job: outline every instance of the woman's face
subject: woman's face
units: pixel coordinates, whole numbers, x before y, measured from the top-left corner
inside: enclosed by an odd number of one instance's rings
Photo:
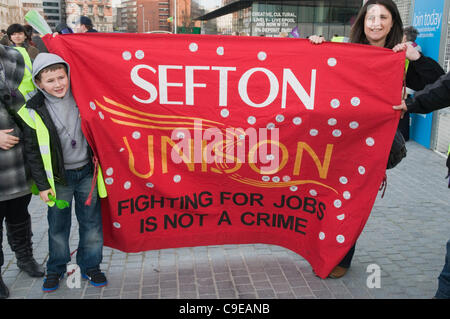
[[[392,16],[389,10],[385,6],[378,4],[368,6],[368,8],[365,16],[364,31],[367,39],[371,45],[375,45],[377,46],[384,47],[387,37],[393,25],[393,21]]]
[[[25,40],[25,36],[24,32],[15,32],[9,37],[11,37],[11,41],[16,45],[21,45]]]

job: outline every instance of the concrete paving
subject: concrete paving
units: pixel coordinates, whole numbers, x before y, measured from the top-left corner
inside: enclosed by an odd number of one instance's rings
[[[388,172],[388,187],[383,199],[379,194],[368,222],[358,241],[352,266],[346,276],[340,279],[321,279],[315,276],[308,262],[298,255],[282,247],[260,244],[212,246],[160,250],[137,253],[124,253],[105,246],[102,267],[110,281],[106,287],[95,288],[82,279],[80,287],[69,288],[66,277],[62,281],[58,290],[51,293],[41,292],[42,278],[31,278],[17,268],[15,257],[4,238],[3,243],[5,263],[1,270],[3,278],[10,290],[10,299],[162,299],[171,298],[194,299],[244,298],[267,299],[283,298],[314,299],[391,299],[432,298],[437,288],[437,278],[444,264],[445,244],[450,238],[450,191],[447,187],[445,157],[410,141],[407,145],[408,155],[398,166]],[[46,206],[35,196],[30,205],[30,212],[32,216],[35,259],[45,265],[48,257]],[[77,219],[73,218],[70,248],[76,249],[78,240]],[[378,268],[381,274],[379,283],[372,278]]]

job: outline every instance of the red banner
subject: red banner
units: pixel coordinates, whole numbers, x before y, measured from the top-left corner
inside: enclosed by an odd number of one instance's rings
[[[127,252],[179,247],[225,244],[263,243],[283,246],[303,256],[323,279],[355,243],[368,218],[384,176],[388,156],[399,117],[391,106],[400,104],[405,55],[366,45],[331,43],[312,45],[308,40],[279,38],[218,36],[111,34],[92,33],[44,37],[51,51],[61,56],[70,64],[72,89],[83,119],[83,130],[100,161],[109,197],[102,201],[104,240],[106,245]]]

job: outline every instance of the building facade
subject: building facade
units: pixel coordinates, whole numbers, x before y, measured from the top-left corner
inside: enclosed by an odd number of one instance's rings
[[[121,6],[121,16],[117,23],[117,30],[129,32],[175,32],[179,33],[186,28],[191,28],[199,25],[200,23],[193,20],[192,7],[192,0],[123,0]],[[177,9],[175,14],[175,6]]]
[[[74,28],[80,16],[84,15],[88,17],[92,20],[95,29],[96,29],[100,32],[113,32],[112,0],[66,0],[66,16],[67,14],[66,22],[70,28]]]
[[[17,23],[17,21],[22,21],[23,19],[22,4],[22,0],[0,0],[0,29],[6,30],[9,25],[13,23]]]
[[[43,6],[43,11],[44,17],[49,25],[52,29],[53,30],[60,23],[66,20],[65,5],[65,1],[61,0],[45,0],[42,2]]]
[[[298,27],[300,37],[304,38],[313,34],[318,34],[330,39],[334,34],[343,35],[348,35],[352,24],[362,4],[362,0],[322,0],[318,1],[304,0],[256,0],[252,1],[246,0],[237,1],[233,0],[223,0],[223,6],[196,19],[203,21],[208,21],[212,19],[225,18],[227,15],[232,18],[228,20],[228,27],[223,19],[220,24],[220,32],[223,34],[245,34],[253,36],[260,36],[273,37],[285,33],[290,32],[294,27]]]

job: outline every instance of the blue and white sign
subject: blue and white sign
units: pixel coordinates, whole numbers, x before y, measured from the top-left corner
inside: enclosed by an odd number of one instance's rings
[[[430,57],[439,62],[439,55],[441,39],[442,26],[444,22],[444,0],[415,0],[415,3],[412,20],[412,24],[419,32],[416,43],[421,46],[423,55]],[[431,139],[433,113],[425,115],[417,114],[411,114],[410,138],[428,148],[430,147]]]

